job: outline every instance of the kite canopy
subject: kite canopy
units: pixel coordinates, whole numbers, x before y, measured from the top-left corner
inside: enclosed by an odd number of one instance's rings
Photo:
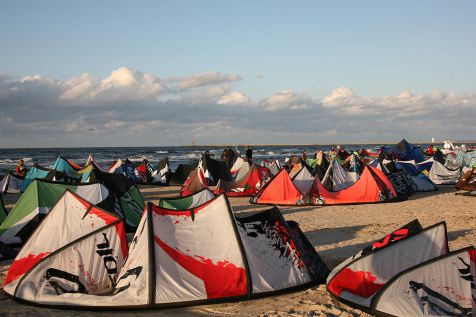
[[[122,174],[103,172],[98,169],[94,168],[93,169],[90,174],[88,179],[84,180],[83,183],[88,183],[101,182],[117,196],[115,197],[120,197],[126,193],[134,184],[134,182],[127,178]]]
[[[303,197],[308,193],[302,193],[296,186],[291,179],[288,173],[285,169],[281,169],[281,171],[270,181],[263,186],[252,199],[251,202],[255,202],[259,204],[293,205],[300,204],[304,203]]]
[[[246,166],[247,165],[243,163],[248,163],[247,161],[245,162],[244,158],[238,157],[235,161],[230,171],[232,176],[235,176],[238,172],[244,166]]]
[[[158,162],[156,170],[152,172],[151,179],[151,184],[160,184],[164,185],[169,183],[170,180],[173,175],[172,171],[171,171],[168,158],[164,158]]]
[[[202,190],[206,188],[208,188],[208,182],[206,177],[205,176],[203,169],[199,166],[195,170],[191,172],[186,180],[183,185],[180,192],[180,196],[189,196]]]
[[[176,210],[190,209],[198,206],[203,204],[207,202],[215,197],[211,191],[205,188],[200,191],[196,193],[186,196],[170,198],[161,198],[159,202],[159,207]]]
[[[27,240],[34,230],[56,202],[63,194],[68,189],[80,196],[85,200],[102,207],[110,211],[114,211],[115,198],[104,185],[98,183],[90,184],[69,184],[59,183],[41,180],[35,180],[23,194],[0,226],[0,242],[12,246],[20,246]]]
[[[0,181],[0,189],[1,193],[5,194],[14,193],[19,193],[20,191],[21,183],[23,182],[23,178],[20,177],[10,172]]]
[[[328,204],[326,205],[343,204],[372,203],[386,201],[396,198],[397,194],[392,185],[383,172],[376,168],[370,166],[366,166],[360,178],[351,186],[339,191],[330,191],[325,188],[318,177],[313,177],[304,164],[299,171],[295,173],[293,178],[283,169],[270,181],[261,188],[251,201],[260,204],[293,205],[305,205],[303,204],[317,205]]]
[[[468,247],[438,257],[410,268],[398,274],[382,288],[372,303],[372,309],[377,315],[392,316],[467,316],[474,315],[476,308],[475,300],[476,294],[474,285],[475,267],[475,260],[476,255],[474,247]]]
[[[32,235],[18,254],[11,266],[5,280],[4,291],[17,298],[37,303],[63,305],[65,300],[62,295],[74,297],[76,293],[101,294],[112,290],[120,268],[122,267],[127,256],[127,243],[122,219],[93,205],[67,189]],[[51,232],[55,232],[55,238],[51,239]]]
[[[417,175],[419,176],[412,176],[412,179],[416,187],[416,191],[419,192],[425,192],[434,191],[438,190],[438,189],[434,183],[426,176],[422,173],[421,173]]]
[[[119,159],[112,164],[108,171],[110,173],[117,173],[121,174],[123,173],[122,166],[122,161],[123,160]]]
[[[282,167],[278,159],[274,160],[275,161],[262,160],[261,165],[262,166],[268,168],[271,176],[274,176],[278,174]]]
[[[250,196],[254,195],[259,188],[260,188],[264,181],[269,175],[269,169],[253,164],[243,176],[235,181],[228,182],[223,180],[219,180],[217,185],[212,189],[214,194],[217,195],[224,193],[231,197],[239,197]]]
[[[374,160],[371,165],[384,171],[399,195],[407,195],[416,192],[421,192],[436,191],[437,189],[436,185],[425,175],[419,171],[415,161],[395,161],[383,160],[383,166],[377,160]]]
[[[62,220],[70,214],[63,209],[57,213],[55,207],[36,232],[34,239],[38,239],[45,231],[42,227],[57,225],[65,221],[82,229],[84,221],[89,232],[84,231],[64,243],[60,242],[51,247],[40,247],[27,243],[17,259],[32,258],[40,262],[14,266],[8,273],[5,291],[15,298],[42,305],[69,307],[112,308],[137,308],[166,307],[231,300],[241,300],[256,296],[318,284],[324,280],[328,273],[328,269],[295,223],[286,223],[276,208],[245,218],[235,219],[225,194],[192,208],[175,210],[148,204],[132,241],[126,262],[122,265],[126,253],[123,249],[122,236],[115,225],[121,220],[111,220],[105,225],[90,226],[90,216],[84,217],[85,207],[70,212],[81,215],[80,221]],[[80,208],[80,203],[73,202]],[[72,232],[79,232],[77,227]]]
[[[474,255],[473,247],[450,253],[448,247],[446,226],[444,222],[436,224],[423,230],[418,221],[414,220],[381,239],[373,243],[358,253],[347,259],[333,270],[327,278],[328,290],[332,296],[345,303],[362,309],[370,313],[385,316],[449,316],[464,315],[471,311],[474,304],[473,298],[476,293],[471,287],[474,282],[473,277],[469,278],[470,273],[475,272]]]
[[[301,205],[305,203],[305,199],[308,195],[310,191],[315,178],[311,173],[306,164],[298,164],[294,170],[292,178],[285,169],[281,169],[280,172],[269,181],[263,185],[251,200],[251,202],[255,202],[259,204],[294,205]]]
[[[416,146],[410,143],[404,139],[402,139],[397,145],[392,148],[392,153],[394,157],[395,158],[403,161],[407,161],[414,160],[418,163],[424,161],[424,156],[420,146]]]
[[[122,174],[104,172],[95,167],[94,166],[87,181],[90,183],[99,182],[103,184],[112,192],[113,192],[119,204],[119,210],[116,211],[122,214],[126,223],[126,230],[129,232],[134,232],[139,222],[145,206],[145,203],[142,195],[134,183]]]
[[[233,181],[230,170],[226,164],[225,161],[212,159],[208,155],[204,155],[199,163],[199,168],[202,168],[205,176],[209,185],[216,185],[219,180],[229,181]]]
[[[101,166],[93,156],[94,155],[90,154],[86,162],[86,166],[90,165],[94,166],[94,168],[99,170],[103,172],[108,172],[108,169],[106,169],[102,167]]]
[[[141,218],[141,216],[145,207],[145,203],[144,199],[137,186],[133,185],[133,186],[119,198],[120,211],[121,211],[124,217],[126,224],[126,228],[128,232],[135,232]]]
[[[244,162],[240,167],[234,174],[233,171],[233,166],[232,169],[232,175],[234,180],[239,180],[243,178],[249,171],[251,169],[251,165],[240,157],[238,158]]]
[[[429,172],[429,179],[435,184],[439,185],[444,184],[444,185],[449,184],[456,184],[460,177],[461,177],[461,173],[459,169],[455,170],[451,170],[449,169],[439,162],[435,160],[433,163]]]
[[[462,150],[459,150],[457,154],[456,161],[458,165],[458,166],[465,167],[469,167],[476,166],[476,150],[475,150],[471,152],[466,152]]]
[[[329,189],[332,189],[332,191],[337,191],[345,189],[351,186],[358,180],[360,176],[357,172],[349,172],[344,169],[336,158],[334,158],[329,165],[327,170],[322,178],[322,183],[325,184],[329,183]]]
[[[325,204],[329,205],[338,204],[346,204],[373,203],[387,201],[397,197],[397,193],[388,179],[382,171],[371,166],[366,166],[359,179],[352,185],[342,190],[333,192],[329,191],[323,186],[318,178],[316,178],[311,191],[310,197],[312,197],[311,203],[320,204]]]
[[[92,164],[86,167],[82,167],[73,163],[72,161],[60,156],[59,156],[56,161],[54,165],[52,170],[55,171],[49,177],[50,180],[68,182],[80,182],[80,181],[88,178],[91,171],[93,167]]]
[[[171,178],[169,182],[170,185],[183,185],[190,173],[196,169],[198,165],[198,163],[194,163],[192,164],[179,164],[179,165]]]
[[[51,170],[48,169],[37,164],[34,164],[28,171],[20,187],[21,192],[25,192],[27,188],[30,184],[32,182],[36,179],[46,179]]]
[[[2,223],[7,216],[8,214],[7,210],[6,210],[2,196],[1,194],[0,197],[0,224]]]
[[[297,223],[293,222],[286,222],[278,208],[274,207],[250,216],[236,219],[241,238],[246,254],[252,281],[252,295],[264,294],[307,286],[324,281],[328,274],[329,270],[317,253],[312,245],[301,231]]]

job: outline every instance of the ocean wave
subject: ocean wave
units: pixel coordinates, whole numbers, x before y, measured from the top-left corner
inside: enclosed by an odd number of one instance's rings
[[[170,156],[169,159],[169,160],[174,161],[186,160],[195,159],[200,159],[202,156],[201,151],[199,155],[199,153],[191,153],[187,154]]]
[[[0,159],[0,164],[17,164],[19,160],[19,159]],[[31,157],[26,157],[24,158],[20,158],[23,159],[25,163],[30,162],[33,160]]]
[[[157,150],[159,151],[155,151],[155,153],[160,154],[167,154],[170,152],[166,150]]]
[[[272,158],[273,160],[277,158],[283,158],[288,156],[288,154],[281,153],[281,154],[270,155],[265,153],[263,154],[257,154],[253,153],[253,158],[256,157],[263,158],[267,158],[271,159]]]
[[[18,160],[14,159],[0,159],[0,164],[6,164],[10,165],[13,164],[17,164],[18,162]]]
[[[149,161],[153,160],[153,156],[152,155],[138,154],[137,155],[133,155],[128,157],[128,159],[132,162],[141,162],[145,159]],[[125,160],[126,158],[122,159]]]

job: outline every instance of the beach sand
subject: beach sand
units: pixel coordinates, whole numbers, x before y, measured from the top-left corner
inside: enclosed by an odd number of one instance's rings
[[[413,194],[407,201],[391,203],[316,207],[280,207],[285,219],[299,222],[301,228],[331,270],[339,263],[364,247],[373,240],[378,239],[414,219],[418,218],[424,227],[443,221],[447,222],[449,245],[452,250],[475,244],[476,238],[476,198],[456,195],[453,186],[439,186],[439,192]],[[52,309],[23,304],[7,297],[3,291],[0,295],[0,316],[23,316],[27,315],[44,316],[76,316],[80,315],[109,316],[188,316],[192,315],[243,316],[369,316],[361,311],[337,302],[327,293],[324,284],[301,291],[246,301],[196,306],[173,309],[100,312]],[[157,203],[160,197],[169,197],[178,195],[178,187],[162,187],[142,186],[141,190],[146,200]],[[251,213],[257,210],[270,208],[267,206],[249,205],[248,198],[230,198],[231,203],[236,213]],[[2,285],[11,261],[0,262],[0,281]],[[7,209],[11,208],[19,195],[5,195],[4,198]]]

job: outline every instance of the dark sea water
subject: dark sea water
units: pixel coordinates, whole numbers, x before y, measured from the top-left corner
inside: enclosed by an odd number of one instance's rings
[[[15,168],[19,159],[24,159],[27,167],[37,163],[45,167],[51,167],[54,163],[58,156],[62,156],[80,165],[85,163],[89,154],[92,154],[100,165],[104,167],[109,167],[115,160],[128,158],[133,162],[139,163],[145,158],[154,164],[162,158],[168,157],[173,171],[181,163],[191,162],[200,158],[204,151],[208,150],[214,157],[219,158],[225,146],[168,146],[166,147],[128,147],[94,148],[61,148],[29,149],[0,149],[0,174],[4,174],[9,171],[15,170]],[[258,163],[263,159],[278,159],[282,161],[292,153],[299,154],[306,150],[309,154],[319,150],[329,151],[332,146],[328,145],[317,145],[313,146],[303,145],[275,145],[271,146],[253,146],[253,160]],[[351,145],[341,145],[348,151],[364,148],[374,150],[379,148],[381,144],[353,144]],[[238,147],[233,147],[234,150],[238,149],[244,156],[245,147]],[[421,144],[425,149],[428,144]]]

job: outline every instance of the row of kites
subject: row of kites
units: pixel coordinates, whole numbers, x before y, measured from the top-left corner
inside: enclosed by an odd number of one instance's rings
[[[122,162],[118,161],[108,170],[101,168],[92,158],[86,168],[75,167],[74,163],[62,158],[63,164],[79,172],[89,169],[88,177],[77,180],[60,168],[47,171],[50,178],[33,177],[11,212],[0,210],[0,258],[15,258],[6,277],[4,291],[12,297],[36,304],[59,307],[81,306],[99,308],[127,307],[131,308],[168,307],[228,300],[240,300],[327,283],[328,291],[338,300],[373,314],[388,316],[469,316],[475,307],[475,252],[473,247],[449,252],[445,222],[423,229],[417,219],[368,246],[330,271],[295,222],[286,222],[277,207],[244,217],[234,213],[228,200],[228,196],[251,196],[252,203],[291,205],[312,204],[323,205],[376,202],[403,199],[413,192],[437,189],[431,175],[435,165],[444,171],[459,171],[457,182],[472,170],[462,165],[458,168],[449,167],[447,162],[455,162],[450,154],[446,154],[445,162],[435,157],[419,160],[398,160],[369,152],[368,158],[352,156],[344,162],[320,154],[312,161],[299,160],[287,165],[263,161],[260,166],[239,158],[230,170],[222,161],[205,156],[199,162],[189,165],[182,164],[173,174],[165,160],[154,169],[144,164],[135,167],[134,175],[147,175],[133,179],[127,176]],[[152,182],[153,176],[162,184],[182,184],[180,197],[159,200],[159,205],[146,204],[135,183]],[[128,244],[126,232],[135,232]],[[446,174],[433,172],[446,180]],[[56,232],[56,239],[51,239],[51,232]]]
[[[366,170],[370,167],[381,169],[401,197],[417,191],[430,191],[436,189],[435,184],[457,184],[476,162],[476,151],[466,152],[460,149],[437,151],[428,157],[420,148],[403,140],[394,147],[382,147],[377,153],[366,150],[359,151],[360,156],[355,153],[343,161],[334,156],[328,156],[321,152],[312,159],[298,159],[294,157],[284,166],[300,195],[299,203],[315,204],[316,200],[311,198],[322,192],[320,203],[325,202],[326,191],[334,193],[353,187],[359,189],[367,179]],[[180,164],[174,173],[170,169],[168,159],[164,158],[154,165],[145,160],[139,166],[127,160],[117,160],[108,168],[101,167],[91,154],[84,168],[69,160],[59,156],[52,168],[45,168],[36,164],[30,169],[23,180],[12,173],[7,174],[0,183],[0,190],[4,193],[24,192],[33,179],[43,179],[73,183],[86,183],[96,180],[99,173],[123,174],[129,183],[140,184],[169,185],[182,185],[182,195],[192,194],[205,186],[216,194],[225,193],[232,196],[260,196],[263,191],[281,170],[283,164],[278,161],[270,162],[263,160],[260,165],[252,164],[239,156],[231,169],[223,160],[216,160],[205,154],[201,160],[188,164]],[[458,184],[458,188],[464,189],[471,188],[472,177],[465,176],[465,184]],[[383,188],[380,197],[389,196]],[[357,198],[353,202],[370,202]],[[272,203],[281,204],[278,198]],[[290,182],[279,181],[280,185]],[[344,199],[341,203],[350,203]],[[259,201],[256,197],[251,202]],[[315,180],[313,185],[311,179]]]

